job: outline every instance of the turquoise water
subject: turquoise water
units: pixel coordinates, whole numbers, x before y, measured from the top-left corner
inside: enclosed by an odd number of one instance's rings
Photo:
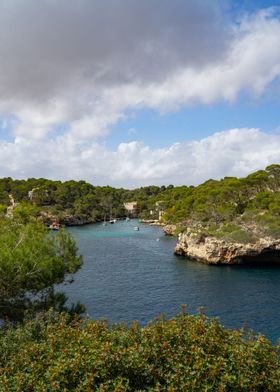
[[[160,228],[140,224],[136,221],[120,221],[115,224],[104,226],[100,224],[69,228],[68,230],[76,239],[80,252],[84,258],[84,265],[74,277],[75,281],[70,285],[61,285],[62,290],[68,295],[70,302],[80,301],[86,306],[87,312],[93,319],[106,318],[110,323],[115,322],[136,320],[142,325],[163,312],[168,318],[179,312],[181,304],[186,304],[189,313],[195,313],[201,305],[208,316],[218,316],[224,325],[231,328],[245,326],[265,335],[274,342],[280,335],[280,312],[279,308],[280,292],[280,268],[230,267],[213,267],[172,255],[176,239],[164,236]],[[132,230],[136,224],[141,228],[139,232]]]

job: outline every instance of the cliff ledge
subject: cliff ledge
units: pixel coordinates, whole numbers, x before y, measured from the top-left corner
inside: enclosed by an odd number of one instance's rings
[[[223,264],[227,265],[240,264],[254,264],[259,263],[261,264],[280,263],[280,239],[276,239],[269,237],[261,238],[254,242],[245,243],[233,242],[229,242],[222,239],[218,239],[212,236],[206,236],[203,234],[197,234],[188,230],[185,232],[179,234],[178,241],[175,250],[175,254],[187,256],[192,259],[198,260],[208,264],[218,265]]]

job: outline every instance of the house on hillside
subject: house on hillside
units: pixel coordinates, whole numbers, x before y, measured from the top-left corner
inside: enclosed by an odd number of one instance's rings
[[[163,205],[163,201],[157,201],[155,204],[155,205],[154,209],[150,210],[150,216],[151,218],[161,220],[161,219],[163,216],[164,212]]]
[[[124,203],[124,208],[129,216],[135,217],[137,215],[138,205],[136,201],[132,201],[134,202],[128,202]]]

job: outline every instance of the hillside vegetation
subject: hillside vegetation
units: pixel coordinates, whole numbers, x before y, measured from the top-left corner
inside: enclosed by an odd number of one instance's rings
[[[270,165],[266,169],[251,174],[245,178],[226,177],[220,181],[209,180],[199,186],[161,187],[151,186],[134,190],[116,189],[109,187],[97,187],[82,181],[68,181],[64,182],[41,179],[15,180],[8,178],[0,179],[0,262],[0,316],[15,320],[21,320],[27,310],[36,313],[42,309],[47,309],[51,306],[62,311],[66,300],[61,294],[54,292],[54,284],[61,282],[67,274],[74,272],[81,266],[81,260],[77,255],[77,250],[72,239],[62,231],[56,236],[51,236],[40,222],[46,223],[54,217],[65,223],[73,215],[82,222],[93,222],[103,220],[112,211],[113,217],[122,217],[126,214],[122,204],[127,201],[138,201],[138,217],[157,219],[162,211],[161,223],[174,225],[176,232],[187,232],[199,239],[211,236],[226,242],[245,243],[254,243],[260,238],[266,237],[279,238],[280,234],[280,165]],[[11,203],[11,194],[17,203],[10,218],[4,218],[7,208]]]
[[[62,222],[67,223],[67,219],[72,216],[86,222],[94,222],[103,220],[104,218],[109,219],[110,215],[114,217],[123,217],[127,214],[124,209],[123,202],[138,201],[139,213],[147,210],[149,198],[158,194],[166,189],[166,186],[160,187],[152,186],[140,188],[135,190],[116,189],[109,186],[94,186],[84,181],[67,181],[65,182],[42,179],[14,180],[10,178],[4,178],[0,180],[0,212],[4,213],[10,202],[9,195],[12,194],[16,202],[21,204],[13,211],[23,219],[27,215],[39,216],[47,220],[48,215],[57,217]],[[32,197],[29,196],[32,191]]]
[[[196,228],[208,235],[213,235],[217,237],[222,237],[227,240],[246,242],[253,241],[261,236],[280,237],[280,165],[270,165],[266,169],[251,174],[245,178],[226,177],[219,181],[211,179],[196,187],[175,187],[164,191],[152,200],[159,203],[165,212],[163,216],[163,222],[178,225],[178,230],[183,231],[188,227]]]
[[[244,178],[226,177],[220,180],[209,180],[198,186],[183,186],[175,187],[171,185],[158,187],[152,186],[131,190],[113,188],[108,186],[103,187],[90,185],[84,181],[68,181],[64,182],[41,179],[15,180],[8,178],[0,179],[0,212],[4,213],[9,203],[9,195],[12,194],[15,200],[20,203],[14,210],[15,216],[19,216],[21,220],[28,219],[32,215],[47,221],[49,217],[56,217],[63,223],[69,223],[69,217],[75,217],[82,222],[94,222],[109,219],[110,215],[114,217],[124,217],[128,214],[124,209],[123,202],[134,201],[138,202],[138,217],[148,219],[158,219],[161,211],[161,221],[165,224],[176,224],[179,231],[184,231],[188,226],[203,231],[208,235],[214,235],[226,239],[246,242],[253,241],[261,236],[279,237],[280,233],[280,165],[269,165],[265,170],[257,171]],[[33,198],[29,197],[31,190]]]

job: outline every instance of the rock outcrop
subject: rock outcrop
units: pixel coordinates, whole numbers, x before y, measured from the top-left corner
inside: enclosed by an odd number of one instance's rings
[[[223,264],[227,265],[238,264],[254,264],[259,263],[263,264],[276,263],[280,263],[280,239],[275,239],[268,237],[258,239],[256,242],[243,244],[244,243],[228,242],[221,239],[216,239],[215,237],[196,234],[189,231],[184,233],[179,234],[179,239],[175,249],[175,254],[187,256],[192,259],[198,260],[208,264],[218,265]]]
[[[96,222],[94,219],[90,218],[86,218],[78,216],[70,215],[72,216],[65,216],[61,219],[61,223],[67,226],[79,226]]]
[[[14,208],[19,204],[17,203],[16,203],[12,194],[9,194],[9,201],[10,203],[8,207],[7,208],[6,217],[8,218],[12,218],[13,216],[13,212]]]
[[[162,226],[163,224],[157,219],[140,219],[140,223],[148,224],[152,226]]]
[[[97,222],[93,219],[89,217],[88,218],[79,216],[71,215],[63,215],[59,217],[47,211],[41,211],[40,218],[45,225],[49,226],[54,222],[58,222],[63,225],[68,226],[79,226],[91,223]]]
[[[174,224],[167,224],[169,225],[165,225],[163,226],[163,230],[165,234],[165,235],[169,235],[171,236],[175,235],[178,229],[178,226]]]

